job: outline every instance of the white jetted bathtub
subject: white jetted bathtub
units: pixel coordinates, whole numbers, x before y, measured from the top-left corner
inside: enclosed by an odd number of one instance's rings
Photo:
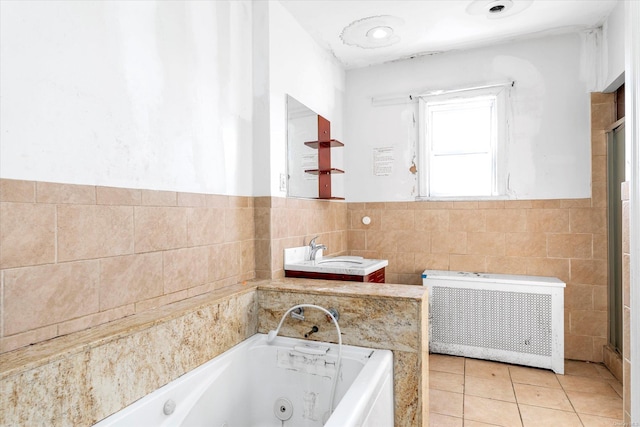
[[[329,400],[339,345],[281,337],[268,344],[266,334],[256,334],[217,357],[96,424],[99,427],[149,426],[268,427],[313,427],[317,426],[336,427],[361,426],[393,427],[393,367],[391,351],[342,345],[342,367],[338,379],[333,413],[329,417]]]

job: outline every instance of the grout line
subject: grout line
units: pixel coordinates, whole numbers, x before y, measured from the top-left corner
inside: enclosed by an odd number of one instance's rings
[[[467,391],[466,372],[466,367],[467,357],[463,358],[463,384],[462,409],[461,416],[462,414],[463,426],[465,422],[465,412],[464,410]]]
[[[508,367],[509,379],[511,384],[511,388],[514,396],[515,402],[518,412],[520,420],[522,426],[524,426],[524,422],[520,406],[516,392],[513,379],[511,374],[511,370],[509,365]]]
[[[101,257],[100,259],[96,260],[98,261],[97,284],[97,293],[98,305],[97,312],[93,314],[99,314],[104,312],[102,309],[102,303],[101,299],[103,283],[102,282],[102,270],[103,266],[102,264],[103,262]]]
[[[579,422],[584,426],[580,417],[573,403],[569,397],[565,388],[561,381],[558,378],[558,374],[555,374],[557,379],[564,394],[572,409],[574,414],[578,417]],[[565,370],[566,372],[566,368],[565,366]]]
[[[58,237],[58,230],[59,226],[58,221],[58,211],[59,207],[56,203],[54,211],[54,264],[58,264],[58,244],[59,246]]]
[[[165,278],[165,262],[166,254],[169,250],[164,250],[159,252],[161,252],[161,273],[162,289],[162,293],[161,297],[167,294],[167,284]]]

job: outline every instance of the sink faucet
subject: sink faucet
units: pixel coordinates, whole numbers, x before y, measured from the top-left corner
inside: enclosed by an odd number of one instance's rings
[[[310,251],[310,260],[314,261],[316,259],[316,255],[319,250],[324,249],[322,250],[327,249],[326,245],[322,244],[316,244],[315,242],[318,237],[319,236],[315,236],[310,242],[309,245],[311,250]]]

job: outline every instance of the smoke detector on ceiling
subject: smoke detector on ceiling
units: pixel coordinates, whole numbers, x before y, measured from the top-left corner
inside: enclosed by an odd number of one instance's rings
[[[473,0],[466,9],[466,12],[472,15],[483,15],[490,19],[504,18],[521,12],[530,6],[533,0]]]
[[[344,28],[340,36],[344,44],[358,47],[366,49],[372,49],[390,46],[400,41],[398,30],[404,23],[403,19],[388,15],[374,16],[361,19],[353,22]]]

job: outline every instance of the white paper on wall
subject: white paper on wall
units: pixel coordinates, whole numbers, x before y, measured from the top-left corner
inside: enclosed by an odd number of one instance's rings
[[[376,176],[389,176],[393,174],[394,151],[393,147],[383,147],[379,148],[373,148],[373,174]]]

